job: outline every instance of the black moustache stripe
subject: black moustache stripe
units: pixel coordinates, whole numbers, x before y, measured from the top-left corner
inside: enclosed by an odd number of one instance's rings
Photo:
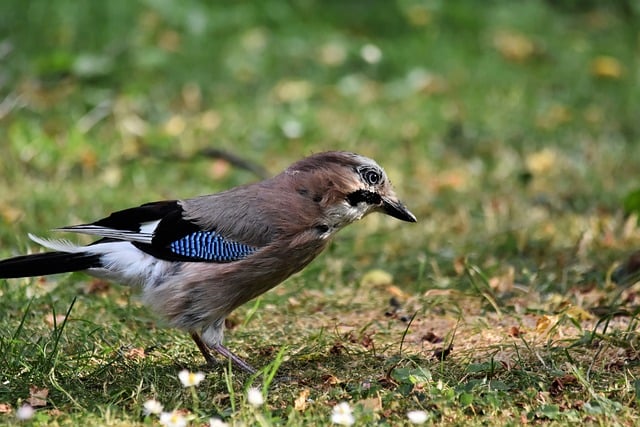
[[[347,195],[346,199],[351,206],[355,206],[362,202],[372,205],[379,205],[382,201],[381,196],[377,193],[366,190],[361,189],[351,193]]]

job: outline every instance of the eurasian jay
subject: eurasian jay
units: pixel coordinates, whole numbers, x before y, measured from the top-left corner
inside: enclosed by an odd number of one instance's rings
[[[94,235],[101,238],[85,247],[65,240],[51,240],[29,235],[32,240],[53,251],[16,257],[0,261],[0,278],[30,277],[82,270],[90,275],[141,288],[143,302],[169,321],[172,326],[189,332],[209,365],[216,363],[209,350],[216,351],[247,372],[254,373],[254,368],[223,345],[224,319],[237,307],[267,291],[302,269],[321,253],[337,230],[373,212],[380,212],[404,221],[415,222],[416,218],[397,198],[383,169],[372,159],[353,153],[336,151],[316,154],[298,161],[273,178],[210,195],[187,199],[154,202],[116,212],[93,223],[60,228],[56,230]]]

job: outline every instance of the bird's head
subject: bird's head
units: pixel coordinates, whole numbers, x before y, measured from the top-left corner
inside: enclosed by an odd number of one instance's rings
[[[320,206],[331,232],[362,218],[372,212],[380,212],[407,222],[416,222],[416,218],[397,197],[385,172],[374,160],[354,153],[333,151],[313,155],[291,165],[285,172],[297,182],[296,191],[307,196]]]

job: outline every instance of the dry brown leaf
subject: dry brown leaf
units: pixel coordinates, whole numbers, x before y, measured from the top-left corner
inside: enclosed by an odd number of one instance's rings
[[[391,294],[393,298],[397,299],[398,300],[405,300],[409,298],[409,295],[399,288],[397,286],[391,285],[386,288],[387,292]]]
[[[495,34],[493,40],[494,47],[496,48],[505,59],[515,62],[524,62],[530,58],[535,53],[536,47],[532,40],[520,33],[513,31],[500,31]]]
[[[83,288],[84,294],[98,294],[103,295],[107,293],[110,288],[110,282],[100,279],[91,279]]]
[[[339,378],[333,375],[327,375],[324,379],[324,381],[323,382],[328,385],[336,385],[340,383],[341,381]]]
[[[557,324],[558,320],[558,316],[554,315],[541,315],[537,320],[535,329],[537,333],[542,335],[546,334],[550,332],[551,328]]]
[[[524,332],[517,326],[511,326],[509,329],[509,335],[515,338],[517,338],[521,336]]]
[[[46,388],[39,388],[35,386],[30,386],[30,397],[26,400],[28,404],[35,408],[36,407],[42,407],[48,405],[46,400],[48,396],[49,390]]]
[[[589,320],[593,318],[593,316],[587,311],[578,306],[572,305],[565,312],[566,315],[573,319],[578,321]]]
[[[56,326],[60,326],[65,321],[66,315],[62,314],[57,314],[54,319],[54,317],[53,313],[48,313],[44,318],[44,322],[48,325],[52,327],[55,325]]]
[[[301,304],[300,300],[294,297],[289,297],[287,301],[288,301],[288,304],[292,307],[299,307]]]
[[[592,61],[591,66],[591,71],[593,75],[599,78],[608,79],[618,79],[622,76],[623,72],[623,67],[619,61],[616,58],[608,56],[598,56]]]
[[[525,162],[528,170],[535,175],[541,175],[546,173],[553,169],[557,164],[558,154],[552,148],[545,148],[541,150],[530,154],[526,156]]]
[[[140,348],[132,348],[125,352],[124,354],[125,358],[130,359],[142,359],[146,357],[146,356],[144,348],[138,347]]]
[[[4,220],[4,221],[8,223],[12,223],[16,221],[24,215],[23,211],[9,204],[0,204],[0,215]]]
[[[295,400],[294,403],[294,410],[302,412],[306,410],[308,405],[307,400],[310,394],[310,390],[308,389],[303,389]]]
[[[466,268],[466,261],[465,257],[461,256],[459,256],[454,259],[453,266],[454,270],[458,276],[462,276],[465,272]]]

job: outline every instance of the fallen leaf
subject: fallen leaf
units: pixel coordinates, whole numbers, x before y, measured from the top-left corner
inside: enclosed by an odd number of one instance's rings
[[[371,336],[371,334],[363,334],[361,338],[360,343],[363,347],[369,349],[373,347],[374,343],[373,339]]]
[[[392,298],[394,298],[397,300],[405,300],[409,297],[407,293],[406,293],[401,289],[396,286],[392,285],[391,285],[386,288],[386,291],[392,295]]]
[[[331,355],[339,355],[343,353],[344,347],[341,343],[335,343],[331,348],[329,351]]]
[[[7,403],[0,403],[0,414],[6,414],[11,413],[12,409],[11,405]]]
[[[453,266],[454,270],[458,276],[461,276],[465,273],[466,269],[466,258],[462,256],[459,256],[454,259]]]
[[[572,304],[565,312],[566,315],[575,320],[580,321],[592,319],[593,317],[590,313],[580,307],[573,305]]]
[[[301,304],[300,300],[294,297],[289,297],[287,301],[290,306],[293,307],[299,307]]]
[[[310,390],[308,389],[303,389],[295,400],[294,403],[294,409],[297,411],[305,411],[308,405],[307,400],[310,394]]]
[[[48,405],[46,400],[48,396],[49,390],[46,388],[39,388],[35,386],[30,386],[30,398],[26,399],[27,403],[33,407],[42,407]]]
[[[361,286],[365,287],[386,286],[391,287],[393,282],[393,276],[389,273],[381,269],[373,269],[364,274],[360,282]],[[403,295],[402,291],[396,288],[396,291]]]
[[[5,222],[10,223],[16,222],[20,218],[24,215],[23,211],[9,204],[4,204],[0,204],[0,215],[4,220]]]
[[[106,294],[110,287],[110,282],[100,279],[91,279],[88,283],[83,289],[85,294],[98,294],[102,295]]]
[[[537,320],[535,329],[538,334],[547,334],[553,326],[555,326],[558,321],[558,316],[552,315],[554,316],[542,315]]]
[[[523,333],[518,326],[511,326],[509,329],[509,335],[515,338],[516,338],[520,337]]]
[[[324,384],[331,385],[336,385],[340,383],[341,382],[338,377],[337,377],[333,375],[326,375],[324,379]]]
[[[622,76],[623,72],[623,68],[620,62],[616,58],[609,56],[598,56],[592,61],[591,66],[591,71],[593,75],[599,78],[608,79],[618,79]]]
[[[576,377],[570,374],[565,375],[554,379],[551,384],[549,390],[549,394],[554,397],[561,395],[564,390],[566,385],[576,384],[577,382]]]
[[[65,321],[66,315],[62,314],[57,314],[54,319],[54,317],[53,313],[47,313],[49,314],[45,315],[44,322],[48,325],[52,327],[56,326],[60,326]]]
[[[525,162],[528,170],[535,175],[541,175],[546,173],[555,168],[558,155],[553,149],[545,148],[541,150],[530,154],[526,156]]]
[[[493,45],[500,53],[504,58],[510,61],[521,63],[526,61],[535,53],[536,47],[532,40],[524,35],[515,31],[509,30],[504,30],[496,33],[493,38]]]
[[[124,354],[125,358],[130,359],[142,359],[146,357],[146,356],[144,348],[139,347],[141,348],[132,348],[125,352]]]

